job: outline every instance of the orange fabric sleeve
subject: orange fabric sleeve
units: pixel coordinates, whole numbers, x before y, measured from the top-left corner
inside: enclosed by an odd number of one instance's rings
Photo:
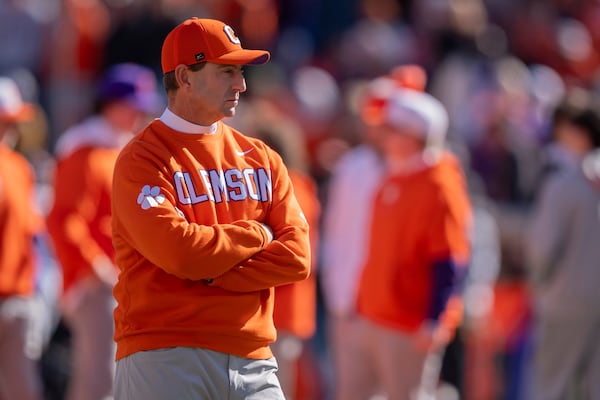
[[[450,171],[442,176],[446,183],[439,186],[439,192],[435,194],[435,205],[430,208],[428,223],[436,228],[430,230],[424,251],[429,255],[431,263],[450,258],[451,256],[458,265],[466,265],[470,252],[469,231],[471,224],[471,213],[470,202],[464,182],[464,179],[450,168],[446,169]]]
[[[305,242],[297,240],[298,228],[308,233],[307,218],[297,199],[287,170],[278,154],[273,153],[274,162],[278,167],[273,171],[279,173],[273,180],[273,186],[279,188],[274,194],[273,206],[265,223],[273,229],[274,235],[274,240],[267,248],[214,280],[212,285],[229,290],[242,292],[260,290],[304,279],[308,276],[308,270],[296,270],[285,268],[274,269],[273,265],[285,266],[291,258],[299,260],[310,260],[310,250]],[[279,194],[280,198],[274,197]]]
[[[41,229],[42,223],[40,216],[36,212],[33,202],[34,196],[34,176],[33,171],[27,160],[4,145],[0,142],[0,296],[29,295],[33,293],[35,280],[34,249],[34,236]]]
[[[95,149],[88,147],[79,150],[58,162],[54,182],[55,194],[54,203],[47,218],[48,228],[56,254],[63,271],[63,288],[65,292],[77,281],[94,273],[93,262],[101,256],[112,260],[114,256],[111,235],[111,210],[110,199],[112,187],[112,172],[118,149]]]
[[[310,238],[312,258],[312,272],[306,280],[279,286],[275,288],[275,303],[273,317],[276,329],[289,332],[306,339],[310,338],[316,330],[316,315],[317,301],[316,297],[317,287],[315,270],[316,262],[316,255],[318,251],[319,233],[318,225],[321,209],[314,180],[309,176],[303,173],[291,170],[290,175],[294,188],[294,192],[310,226]]]

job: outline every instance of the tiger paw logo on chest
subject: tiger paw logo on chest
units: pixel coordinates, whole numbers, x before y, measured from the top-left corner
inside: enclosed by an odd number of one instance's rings
[[[250,200],[269,203],[272,199],[272,188],[271,171],[263,168],[247,168],[241,169],[233,168],[224,170],[208,170],[200,169],[194,172],[176,171],[173,176],[178,202],[184,205],[191,205],[210,201],[215,203]]]

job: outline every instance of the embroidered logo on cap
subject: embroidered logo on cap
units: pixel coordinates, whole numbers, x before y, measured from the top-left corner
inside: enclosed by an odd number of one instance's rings
[[[205,57],[204,53],[199,53],[195,55],[195,60],[198,61],[202,61]]]
[[[240,40],[235,33],[233,29],[229,25],[225,25],[223,28],[224,31],[229,40],[233,43],[239,45],[241,45],[241,41]]]

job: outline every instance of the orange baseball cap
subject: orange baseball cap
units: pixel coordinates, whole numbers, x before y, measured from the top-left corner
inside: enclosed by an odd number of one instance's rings
[[[424,92],[427,82],[427,74],[425,70],[422,66],[415,64],[402,64],[392,68],[389,74],[375,78],[368,84],[360,106],[360,114],[364,122],[369,125],[378,125],[382,122],[383,116],[382,112],[389,99],[398,89],[403,88]]]
[[[388,75],[397,82],[398,86],[424,92],[427,84],[427,74],[425,70],[422,66],[415,64],[404,64],[394,67]]]
[[[165,74],[174,70],[179,64],[190,65],[206,62],[221,64],[248,65],[259,65],[268,62],[271,54],[265,50],[257,50],[243,49],[240,40],[230,26],[220,21],[212,19],[202,19],[193,17],[186,20],[174,28],[166,37],[163,44],[161,58],[162,70]]]

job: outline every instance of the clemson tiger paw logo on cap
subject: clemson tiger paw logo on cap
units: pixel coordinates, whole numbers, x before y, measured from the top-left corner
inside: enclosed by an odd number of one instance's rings
[[[160,193],[160,188],[157,186],[150,187],[150,185],[144,185],[140,193],[137,198],[137,202],[144,211],[152,207],[155,207],[161,204],[165,201],[165,195]]]
[[[223,26],[223,30],[230,41],[232,43],[237,45],[241,45],[241,41],[240,40],[237,36],[234,30],[228,25]]]

